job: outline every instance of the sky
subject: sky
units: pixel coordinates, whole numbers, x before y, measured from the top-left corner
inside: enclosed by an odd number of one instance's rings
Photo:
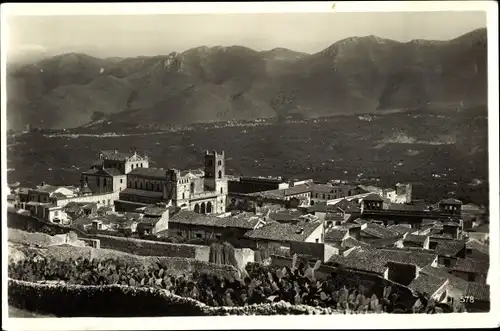
[[[419,12],[295,13],[243,14],[188,14],[153,15],[47,16],[13,16],[6,18],[9,30],[8,54],[13,57],[36,53],[53,55],[70,52],[80,52],[99,57],[127,57],[131,56],[167,54],[174,51],[181,52],[193,47],[203,46],[222,46],[241,45],[257,50],[265,50],[281,47],[308,53],[318,52],[337,41],[348,37],[373,35],[404,42],[415,39],[449,40],[478,28],[486,27],[486,14],[482,12],[458,12]]]

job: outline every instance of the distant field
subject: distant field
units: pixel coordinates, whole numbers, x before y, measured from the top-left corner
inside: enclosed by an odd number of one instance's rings
[[[33,186],[43,181],[55,184],[78,184],[81,172],[93,162],[101,149],[134,149],[151,157],[153,167],[197,168],[203,164],[203,154],[205,150],[226,150],[227,173],[253,175],[281,175],[285,177],[310,178],[325,180],[337,178],[356,179],[379,177],[381,186],[393,185],[397,182],[410,182],[414,184],[414,197],[433,200],[452,193],[462,200],[488,204],[488,172],[487,119],[484,113],[472,111],[406,112],[360,118],[356,116],[342,116],[291,123],[275,123],[271,125],[255,125],[244,127],[218,127],[214,125],[197,125],[194,130],[154,134],[127,135],[115,137],[50,137],[37,134],[24,135],[8,141],[8,169],[8,181]]]

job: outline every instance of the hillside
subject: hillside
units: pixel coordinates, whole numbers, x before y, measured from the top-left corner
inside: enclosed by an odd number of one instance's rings
[[[473,106],[486,104],[487,79],[486,42],[486,29],[480,29],[449,41],[434,41],[416,40],[404,43],[372,36],[346,38],[315,54],[305,54],[282,48],[259,52],[242,46],[218,47],[197,47],[184,52],[148,57],[101,59],[78,53],[63,54],[27,65],[9,67],[7,80],[9,127],[21,128],[28,124],[44,128],[67,128],[80,126],[90,122],[94,112],[100,112],[110,120],[125,124],[134,123],[148,125],[153,123],[178,124],[277,117],[294,111],[309,117],[433,105],[454,105]]]

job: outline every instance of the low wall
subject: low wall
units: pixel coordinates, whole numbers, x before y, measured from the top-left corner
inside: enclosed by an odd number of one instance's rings
[[[75,228],[66,227],[51,223],[45,222],[29,216],[12,213],[8,213],[7,222],[9,228],[30,232],[44,233],[51,235],[65,234],[71,231],[75,232],[81,240],[86,239],[99,239],[101,248],[107,248],[143,256],[163,256],[192,258],[201,261],[209,261],[210,247],[202,245],[179,244],[156,241],[106,235],[98,234],[90,234]]]
[[[177,244],[146,240],[131,238],[117,237],[98,234],[93,236],[94,239],[100,239],[100,248],[105,248],[112,249],[144,256],[160,256],[179,257],[192,258],[201,261],[209,261],[210,247],[206,246],[185,244]]]
[[[286,315],[325,314],[338,314],[343,313],[337,310],[321,308],[315,308],[303,305],[292,305],[284,302],[240,307],[211,307],[193,299],[182,297],[169,293],[165,290],[143,287],[130,287],[122,285],[90,286],[76,285],[35,283],[8,279],[8,304],[14,307],[34,312],[50,314],[60,317],[148,317],[171,316],[214,316],[237,315]]]

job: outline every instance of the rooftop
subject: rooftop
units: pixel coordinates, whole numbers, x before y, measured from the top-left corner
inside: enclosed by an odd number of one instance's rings
[[[398,235],[398,233],[387,228],[382,225],[377,224],[373,223],[366,223],[366,226],[361,228],[361,232],[368,235],[378,238],[384,239],[386,238],[390,238]]]
[[[445,204],[458,205],[462,205],[462,202],[459,200],[452,198],[446,198],[448,199],[444,199],[439,202],[439,204]]]
[[[135,168],[129,172],[129,175],[147,177],[149,178],[166,179],[166,171],[160,168]]]
[[[428,236],[415,235],[411,234],[407,234],[404,239],[404,242],[408,242],[422,244],[424,243],[427,237]]]
[[[348,230],[343,230],[332,228],[334,229],[330,229],[325,233],[325,237],[324,241],[327,242],[333,242],[331,243],[341,242],[348,232]]]
[[[176,223],[190,225],[194,225],[225,228],[240,228],[249,230],[253,229],[261,222],[260,218],[254,216],[253,213],[243,213],[230,217],[223,218],[210,215],[204,215],[189,211],[180,211],[171,217],[169,221],[171,223]]]
[[[351,237],[348,237],[342,241],[342,246],[346,248],[359,247],[366,248],[370,247],[370,245],[361,241],[359,241]]]
[[[94,168],[81,173],[84,175],[93,175],[108,176],[112,177],[117,176],[121,176],[125,175],[118,169],[114,168]]]
[[[438,241],[438,243],[435,249],[435,251],[438,255],[445,256],[449,256],[453,257],[457,255],[462,250],[465,248],[465,241],[461,240],[440,240],[442,241]],[[436,241],[434,237],[431,237],[430,242]]]
[[[288,209],[290,210],[283,210],[275,212],[271,212],[268,217],[276,221],[290,221],[294,220],[303,215],[303,213],[297,210],[293,209]]]
[[[293,223],[287,223],[271,222],[262,227],[246,233],[245,237],[252,239],[261,239],[281,242],[286,241],[298,241],[303,242],[319,227],[323,225],[320,223],[301,222]]]
[[[429,274],[420,272],[418,276],[408,285],[409,288],[419,293],[424,294],[433,295],[437,291],[444,285],[447,280],[446,278],[444,279],[431,273]]]
[[[457,259],[456,265],[452,267],[451,270],[465,272],[470,273],[487,274],[489,267],[489,263],[485,263],[484,261],[478,261],[468,258],[464,259]]]
[[[310,187],[307,183],[303,185],[299,185],[286,189],[280,189],[257,192],[247,194],[248,196],[263,197],[261,198],[271,199],[282,200],[286,197],[301,194],[310,192]]]
[[[402,235],[406,233],[410,233],[414,230],[409,227],[402,225],[393,225],[386,228],[390,229],[389,230],[394,232],[400,235]]]
[[[128,152],[122,152],[115,150],[104,150],[100,152],[100,154],[103,159],[110,160],[121,161],[125,161],[131,158],[136,153]]]
[[[382,274],[385,272],[387,262],[392,262],[410,264],[414,264],[421,268],[432,264],[432,262],[436,259],[436,255],[432,254],[410,250],[384,249],[358,248],[349,253],[347,257],[335,255],[328,261],[330,263],[339,264],[351,269],[362,270]]]
[[[154,198],[158,198],[158,199],[162,198],[163,194],[162,192],[158,192],[145,190],[135,189],[129,188],[127,188],[120,192],[120,197],[123,193],[123,195],[138,195],[146,197]]]
[[[370,194],[363,198],[363,201],[378,201],[382,202],[384,200],[380,197],[381,196],[375,193],[371,193],[373,194]]]
[[[149,205],[151,206],[146,206],[143,211],[144,215],[149,216],[162,216],[167,210],[167,208],[162,207],[154,205]]]

